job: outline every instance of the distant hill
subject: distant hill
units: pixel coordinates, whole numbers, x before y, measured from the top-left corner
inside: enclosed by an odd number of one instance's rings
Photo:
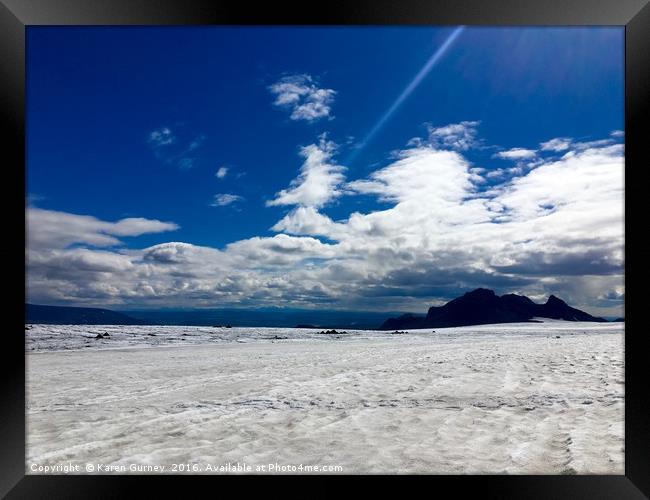
[[[127,315],[106,309],[58,306],[50,306],[30,304],[25,304],[26,323],[39,324],[86,324],[129,325],[146,324],[146,322],[140,319],[133,318]]]
[[[26,304],[26,322],[46,324],[181,325],[207,326],[228,325],[243,327],[277,327],[359,329],[376,329],[379,324],[383,330],[397,330],[529,321],[534,317],[542,317],[575,321],[606,321],[569,306],[552,294],[545,304],[536,304],[526,297],[512,294],[497,297],[492,290],[477,289],[451,301],[440,307],[431,307],[426,315],[408,314],[386,320],[390,312],[337,311],[319,310],[267,309],[155,310],[135,310],[118,312],[107,309]]]
[[[254,327],[307,328],[311,327],[322,329],[376,329],[387,317],[399,314],[394,311],[363,311],[312,309],[269,308],[217,308],[213,309],[175,310],[147,310],[125,309],[119,311],[131,317],[145,320],[148,324],[167,325],[209,326],[230,325],[234,327]]]
[[[390,330],[452,327],[503,323],[526,322],[536,317],[573,321],[607,322],[604,318],[595,317],[587,313],[569,306],[563,301],[552,294],[545,304],[537,304],[525,296],[513,294],[498,296],[491,290],[479,288],[438,307],[434,306],[429,309],[426,317],[420,317],[410,314],[406,314],[396,318],[390,318],[382,324],[381,329]]]
[[[276,308],[242,309],[148,310],[129,310],[113,311],[107,309],[49,306],[26,304],[26,322],[49,324],[107,324],[126,325],[130,324],[208,326],[218,326],[231,325],[235,327],[268,327],[338,329],[376,329],[387,317],[396,312],[384,312],[284,309]]]

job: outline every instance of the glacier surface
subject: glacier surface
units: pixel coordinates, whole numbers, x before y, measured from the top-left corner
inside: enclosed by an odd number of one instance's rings
[[[220,467],[243,463],[253,468],[280,465],[270,473],[308,471],[342,473],[509,474],[624,474],[624,323],[543,322],[410,331],[400,335],[376,331],[352,331],[339,335],[321,335],[318,330],[275,328],[226,328],[163,326],[32,325],[25,331],[27,360],[27,474],[66,464],[81,467],[81,473],[142,473],[143,466],[163,468],[148,473],[215,473]]]

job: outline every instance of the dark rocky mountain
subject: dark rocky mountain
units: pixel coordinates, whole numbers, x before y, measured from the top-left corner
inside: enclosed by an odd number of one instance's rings
[[[49,306],[30,304],[25,304],[26,323],[41,324],[82,324],[131,325],[146,324],[147,322],[139,319],[133,318],[127,315],[106,309],[57,306]]]
[[[525,296],[513,294],[498,296],[491,290],[479,288],[438,307],[434,306],[429,309],[426,317],[421,317],[410,314],[406,314],[399,317],[386,320],[381,326],[382,330],[455,327],[488,324],[520,322],[527,322],[536,317],[573,321],[584,321],[605,322],[606,320],[571,307],[552,294],[545,304],[537,304]]]

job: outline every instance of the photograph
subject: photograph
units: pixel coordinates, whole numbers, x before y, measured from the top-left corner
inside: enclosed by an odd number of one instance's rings
[[[439,25],[362,25],[26,26],[25,40],[25,475],[626,475],[625,278],[626,26]]]

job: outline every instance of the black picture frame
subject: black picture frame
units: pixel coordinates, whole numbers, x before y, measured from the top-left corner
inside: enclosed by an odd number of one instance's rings
[[[471,491],[487,498],[546,498],[633,499],[650,497],[650,387],[644,343],[640,306],[645,297],[636,293],[630,286],[643,280],[645,243],[636,244],[628,238],[644,234],[643,190],[650,160],[644,126],[650,114],[650,0],[334,0],[313,6],[285,1],[257,2],[217,0],[0,0],[0,84],[2,99],[0,110],[4,129],[5,176],[11,169],[17,174],[2,198],[11,214],[16,213],[18,204],[24,207],[25,175],[25,29],[34,25],[193,25],[244,24],[322,25],[326,24],[381,25],[616,25],[625,27],[626,40],[625,55],[626,98],[625,109],[626,154],[625,235],[626,292],[625,311],[626,325],[625,350],[625,474],[606,476],[372,476],[369,482],[375,487],[396,486],[402,495],[405,483],[416,483],[432,493],[451,486],[454,496]],[[11,319],[3,332],[2,395],[0,437],[0,494],[9,498],[121,498],[132,494],[136,486],[149,489],[156,483],[171,493],[176,486],[187,495],[189,478],[174,476],[25,476],[25,357],[23,332],[25,276],[19,278],[20,262],[24,263],[25,212],[22,217],[13,215],[16,236],[4,240],[4,251],[16,259],[16,265],[8,264],[16,276],[5,288],[15,304],[7,302],[5,311]],[[310,494],[314,492],[339,494],[325,485],[341,476],[257,477],[265,486]],[[250,486],[250,477],[231,476],[217,478],[245,489]],[[22,283],[24,294],[17,293]]]

